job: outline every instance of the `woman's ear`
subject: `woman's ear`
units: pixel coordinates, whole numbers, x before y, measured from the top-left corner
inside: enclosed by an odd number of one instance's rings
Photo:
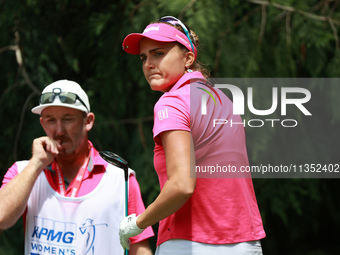
[[[186,62],[185,66],[187,70],[188,69],[191,67],[195,60],[195,56],[193,52],[187,52],[186,57]]]

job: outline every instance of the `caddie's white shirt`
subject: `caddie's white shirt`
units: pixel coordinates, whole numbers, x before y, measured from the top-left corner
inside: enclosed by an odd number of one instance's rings
[[[98,186],[90,193],[82,197],[73,198],[60,196],[49,184],[44,173],[40,174],[32,190],[27,206],[26,226],[25,235],[25,255],[49,255],[53,254],[60,255],[108,255],[123,254],[123,249],[119,241],[119,223],[125,213],[125,189],[124,172],[120,169],[109,164]],[[22,170],[27,165],[27,161],[18,162],[18,169]]]

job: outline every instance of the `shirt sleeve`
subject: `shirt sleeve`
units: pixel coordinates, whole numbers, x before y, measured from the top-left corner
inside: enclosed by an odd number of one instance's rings
[[[139,185],[135,176],[134,175],[130,175],[129,180],[129,188],[128,213],[129,215],[135,213],[137,216],[146,210],[142,199]],[[155,235],[151,226],[147,228],[146,228],[142,233],[136,236],[130,238],[131,243],[137,243],[153,236]]]
[[[17,165],[15,162],[8,170],[5,175],[2,181],[2,184],[1,189],[7,185],[17,174],[18,176],[18,170]]]
[[[159,134],[165,131],[176,130],[181,130],[190,131],[190,93],[167,93],[162,96],[156,104],[154,108],[154,126],[153,131],[154,139],[157,143],[157,138]]]

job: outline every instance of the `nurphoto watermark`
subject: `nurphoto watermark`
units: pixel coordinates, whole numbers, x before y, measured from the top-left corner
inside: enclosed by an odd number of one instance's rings
[[[299,149],[300,156],[292,148],[302,148],[305,143],[308,150],[310,142],[306,134],[318,135],[314,123],[319,123],[324,126],[323,132],[332,132],[320,118],[323,107],[328,110],[334,102],[324,101],[320,102],[320,93],[324,93],[329,89],[333,89],[340,85],[340,79],[284,78],[224,78],[222,79],[212,79],[205,81],[192,81],[190,91],[190,106],[191,130],[195,144],[195,153],[205,155],[204,147],[210,143],[214,142],[215,146],[214,156],[207,156],[200,161],[195,163],[195,170],[192,170],[192,176],[199,178],[331,178],[340,178],[340,160],[322,157],[322,143],[311,149],[316,153],[320,150],[319,159],[315,157],[307,157],[307,152]],[[252,160],[252,152],[258,147],[263,146],[262,141],[271,140],[280,135],[288,135],[287,141],[293,150],[278,142],[273,150],[272,143],[265,148],[261,148],[261,157],[257,156],[255,160]],[[288,141],[295,133],[297,138]],[[296,134],[304,134],[301,138]],[[263,140],[255,139],[262,136]]]

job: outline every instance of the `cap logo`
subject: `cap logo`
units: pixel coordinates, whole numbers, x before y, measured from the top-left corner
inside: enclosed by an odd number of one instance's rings
[[[146,33],[152,30],[154,30],[158,31],[159,30],[159,26],[155,27],[157,26],[154,26],[147,28],[142,32],[145,33]]]

